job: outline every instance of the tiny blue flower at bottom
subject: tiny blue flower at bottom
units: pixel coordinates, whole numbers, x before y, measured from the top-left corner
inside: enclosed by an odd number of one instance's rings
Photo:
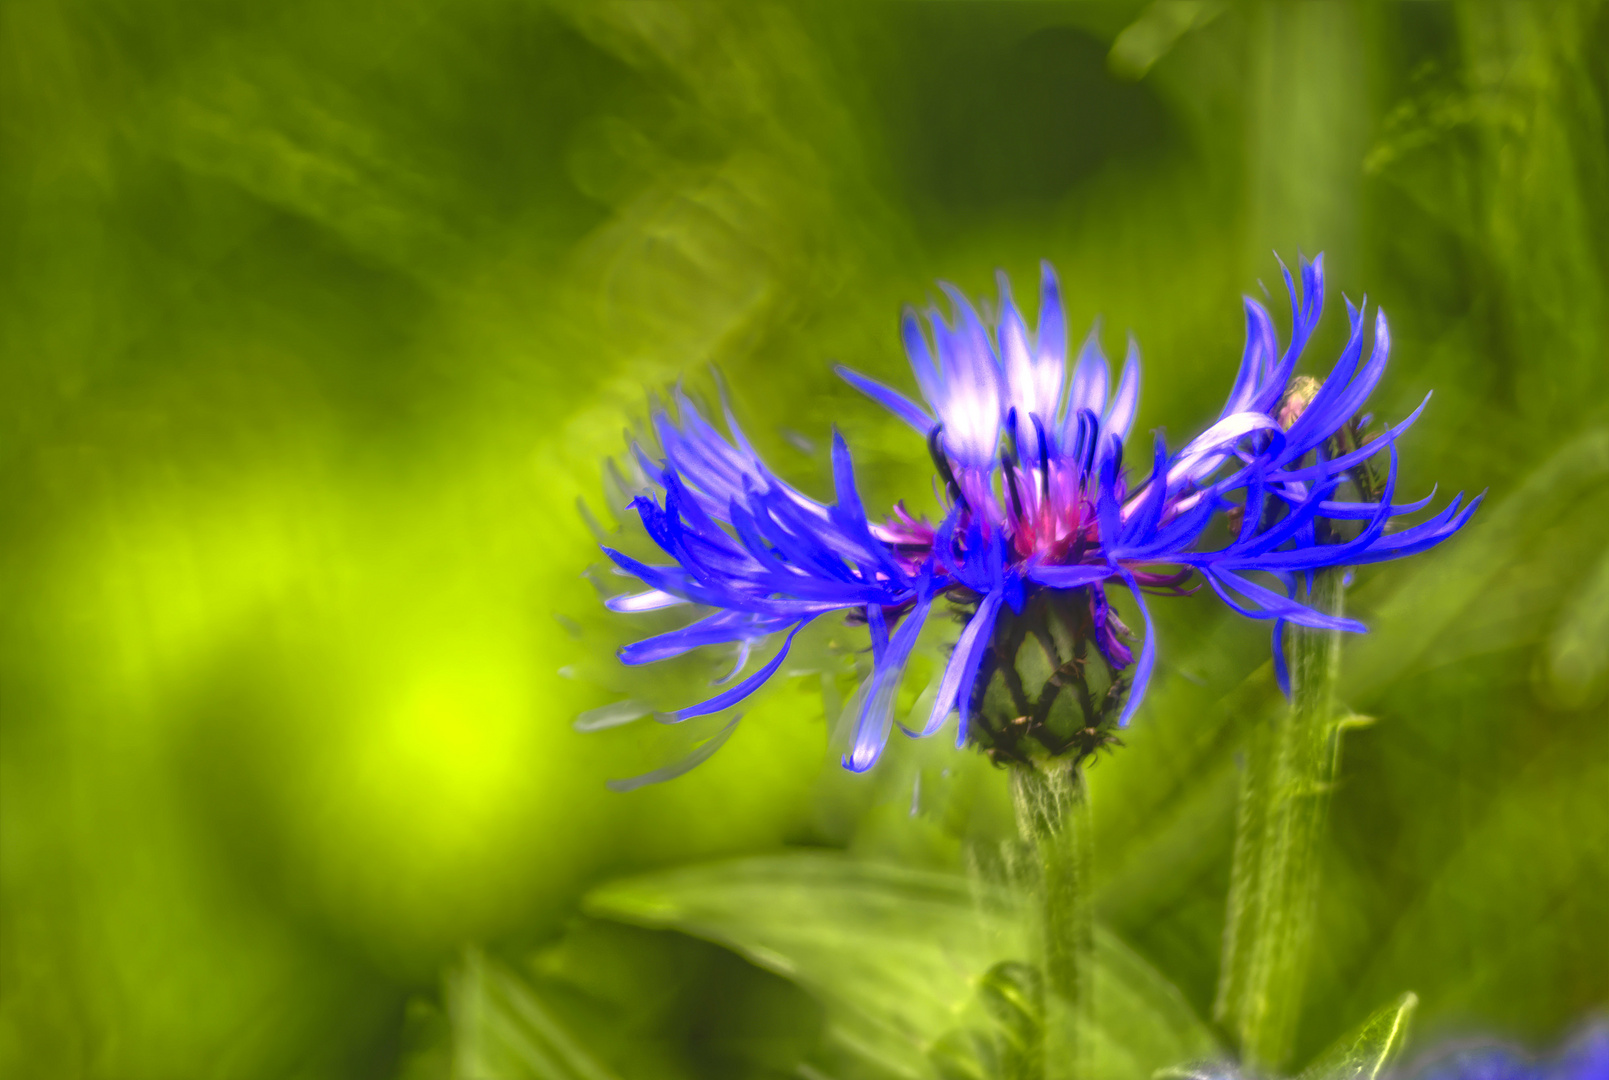
[[[1394,1080],[1609,1080],[1609,1020],[1599,1019],[1587,1023],[1550,1056],[1535,1056],[1511,1044],[1488,1039],[1456,1041],[1432,1049],[1409,1066],[1394,1068],[1386,1075]],[[1181,1064],[1158,1071],[1155,1080],[1255,1080],[1232,1060]],[[1314,1080],[1352,1080],[1361,1073],[1350,1063],[1337,1074],[1314,1073]]]
[[[1587,1025],[1551,1056],[1536,1057],[1506,1043],[1476,1042],[1448,1046],[1432,1052],[1406,1074],[1407,1080],[1609,1080],[1609,1021],[1600,1019]]]
[[[1127,680],[1118,726],[1133,718],[1155,669],[1157,649],[1147,595],[1181,593],[1197,577],[1236,613],[1272,624],[1278,679],[1288,687],[1280,638],[1285,625],[1362,632],[1363,623],[1314,609],[1297,599],[1300,582],[1319,571],[1402,558],[1438,545],[1464,526],[1481,500],[1458,497],[1418,525],[1397,528],[1398,519],[1428,506],[1432,498],[1397,503],[1398,440],[1425,408],[1370,436],[1358,414],[1384,373],[1390,348],[1389,323],[1377,311],[1366,356],[1366,308],[1346,303],[1350,334],[1338,360],[1322,382],[1294,372],[1324,306],[1323,256],[1299,264],[1300,288],[1285,269],[1293,328],[1282,349],[1269,311],[1245,297],[1246,343],[1238,371],[1217,421],[1175,451],[1157,433],[1147,456],[1126,453],[1139,399],[1141,364],[1133,339],[1116,385],[1094,328],[1070,367],[1058,278],[1043,264],[1038,319],[1031,334],[1002,274],[996,319],[989,325],[959,289],[943,284],[953,309],[903,312],[901,334],[925,406],[877,380],[841,367],[841,376],[912,427],[925,442],[944,490],[939,521],[913,518],[902,506],[874,522],[861,501],[849,448],[836,431],[831,449],[834,501],[817,502],[779,479],[759,458],[730,413],[723,436],[678,389],[675,416],[658,407],[651,416],[660,456],[639,442],[631,449],[649,482],[631,504],[668,562],[648,564],[606,547],[607,556],[646,590],[607,601],[615,611],[639,612],[689,604],[702,611],[691,624],[623,648],[626,664],[657,662],[708,645],[738,644],[743,651],[780,638],[776,651],[757,669],[706,700],[660,716],[671,722],[727,710],[776,674],[800,630],[830,612],[846,613],[869,628],[873,661],[844,765],[859,772],[876,762],[890,733],[899,686],[921,628],[941,598],[968,614],[919,735],[934,735],[951,714],[958,716],[958,746],[966,742],[996,621],[1046,593],[1088,609],[1092,639],[1107,664]],[[1115,586],[1132,596],[1145,626],[1137,658],[1107,594]],[[1205,542],[1215,521],[1228,524],[1228,542]],[[1380,482],[1370,464],[1382,454],[1388,463]]]

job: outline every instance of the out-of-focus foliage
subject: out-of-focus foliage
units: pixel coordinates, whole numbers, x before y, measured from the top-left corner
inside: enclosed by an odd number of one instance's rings
[[[821,855],[796,855],[723,864],[608,885],[588,896],[587,911],[627,922],[678,929],[735,948],[758,965],[796,981],[823,1002],[828,1012],[822,1052],[832,1058],[829,1075],[927,1076],[928,1058],[950,1030],[971,1021],[987,1036],[995,1026],[986,1005],[967,1012],[985,973],[1025,954],[1024,919],[1004,893],[998,899],[979,895],[966,878]],[[1098,1076],[1149,1076],[1156,1068],[1214,1054],[1215,1043],[1175,990],[1114,938],[1099,939],[1094,1067]]]
[[[979,892],[965,877],[819,853],[740,860],[612,883],[588,895],[584,908],[596,918],[680,931],[732,948],[756,965],[798,984],[826,1007],[823,1018],[789,1001],[810,1037],[793,1050],[820,1074],[845,1077],[922,1076],[1003,1076],[986,1067],[1034,1038],[1026,1028],[1040,1024],[1039,1006],[1013,977],[1011,958],[1024,954],[1023,921],[1008,891]],[[456,1063],[460,1075],[556,1077],[631,1074],[642,1047],[656,1037],[622,1019],[622,1009],[563,1029],[537,996],[567,967],[589,982],[611,960],[594,923],[578,927],[558,948],[537,956],[524,977],[490,968],[479,954],[470,954],[452,985],[451,1038],[430,1042],[414,1060],[417,1070],[445,1065],[429,1048],[453,1045],[457,1056],[506,1054],[508,1062]],[[1098,944],[1098,1003],[1092,1062],[1097,1077],[1148,1077],[1159,1067],[1220,1056],[1214,1040],[1175,989],[1109,934]],[[565,955],[585,960],[554,963]]]
[[[1492,490],[1487,510],[1444,552],[1361,576],[1348,604],[1375,628],[1348,651],[1342,696],[1375,724],[1347,735],[1332,811],[1314,971],[1296,1057],[1309,1061],[1406,990],[1418,992],[1417,1039],[1479,1027],[1539,1044],[1609,997],[1609,736],[1605,636],[1609,486],[1609,8],[1600,2],[1420,4],[557,4],[500,0],[243,4],[40,0],[0,16],[0,575],[0,1069],[6,1076],[316,1078],[517,1068],[533,1054],[570,1076],[778,1076],[814,1052],[831,1007],[708,941],[575,916],[588,888],[626,873],[806,843],[941,871],[1005,827],[1000,775],[933,743],[854,779],[829,754],[820,676],[797,677],[764,698],[712,760],[675,782],[614,796],[602,782],[657,767],[712,730],[572,732],[570,720],[619,696],[597,659],[624,636],[579,573],[596,555],[574,500],[597,497],[600,463],[652,388],[719,362],[750,434],[790,480],[825,493],[824,437],[836,422],[855,448],[869,505],[927,492],[930,469],[908,432],[832,378],[831,360],[902,380],[894,317],[942,276],[982,293],[997,265],[1022,278],[1044,256],[1060,269],[1073,325],[1135,329],[1148,364],[1139,426],[1182,435],[1217,412],[1239,355],[1239,293],[1275,271],[1268,251],[1326,250],[1333,282],[1381,303],[1392,319],[1395,360],[1374,403],[1392,418],[1437,391],[1404,451],[1404,487]],[[1162,611],[1163,667],[1127,743],[1093,770],[1101,917],[1113,935],[1208,1016],[1220,951],[1239,732],[1275,702],[1264,636],[1201,602]],[[564,1033],[620,1022],[638,1035],[631,1061],[605,1059]],[[441,1049],[456,1015],[485,1021],[481,1041]]]

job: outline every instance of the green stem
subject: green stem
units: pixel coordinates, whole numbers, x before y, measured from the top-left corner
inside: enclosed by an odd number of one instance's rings
[[[1335,692],[1340,657],[1339,632],[1295,629],[1290,634],[1292,699],[1289,708],[1252,731],[1242,782],[1223,957],[1214,1017],[1238,1038],[1243,1066],[1254,1072],[1274,1072],[1287,1065],[1293,1049],[1310,953],[1319,883],[1318,850],[1334,776]],[[1343,589],[1339,570],[1317,574],[1308,600],[1315,609],[1331,614],[1342,613]]]
[[[1013,798],[1021,836],[1033,849],[1036,864],[1033,882],[1043,986],[1043,1075],[1046,1080],[1081,1080],[1088,1075],[1089,1037],[1093,1012],[1094,927],[1089,883],[1092,863],[1092,843],[1089,801],[1082,767],[1053,759],[1011,768]]]

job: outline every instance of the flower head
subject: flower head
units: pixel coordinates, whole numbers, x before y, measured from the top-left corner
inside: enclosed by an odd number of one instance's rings
[[[1148,455],[1126,451],[1139,399],[1140,359],[1133,339],[1116,385],[1094,329],[1068,372],[1065,324],[1056,276],[1045,263],[1037,321],[1032,333],[1001,275],[998,316],[990,326],[961,292],[946,284],[951,311],[904,312],[901,333],[924,405],[878,381],[841,367],[840,375],[915,429],[944,484],[942,516],[933,524],[899,508],[882,520],[871,520],[858,494],[850,451],[835,432],[832,451],[834,501],[819,503],[778,479],[760,460],[727,410],[724,437],[679,390],[675,418],[661,408],[652,417],[662,456],[632,447],[649,483],[633,504],[646,530],[671,561],[653,566],[605,548],[609,557],[648,590],[608,601],[619,612],[693,604],[706,610],[687,627],[627,646],[620,655],[629,665],[663,659],[706,645],[738,642],[745,662],[751,645],[780,636],[781,646],[764,665],[709,699],[662,717],[670,721],[721,711],[747,697],[778,670],[801,627],[830,612],[847,612],[869,628],[873,661],[845,765],[859,771],[875,762],[891,730],[895,698],[919,633],[937,603],[947,601],[965,617],[929,715],[917,734],[932,735],[955,712],[962,744],[970,737],[1008,754],[1011,731],[1032,731],[1054,753],[1098,747],[1108,720],[1124,726],[1140,704],[1157,658],[1146,594],[1178,593],[1198,575],[1231,609],[1275,625],[1276,667],[1286,682],[1278,633],[1285,624],[1362,632],[1362,623],[1316,610],[1298,599],[1300,581],[1317,571],[1400,558],[1436,545],[1462,527],[1480,501],[1460,497],[1419,525],[1394,530],[1395,520],[1430,502],[1396,503],[1397,439],[1422,411],[1367,437],[1358,412],[1384,373],[1390,342],[1386,317],[1377,311],[1366,357],[1365,311],[1347,304],[1351,334],[1338,362],[1322,382],[1294,372],[1323,307],[1323,256],[1300,265],[1301,288],[1285,273],[1293,313],[1290,339],[1281,350],[1271,315],[1256,300],[1245,299],[1247,346],[1217,422],[1175,451],[1155,434]],[[1068,681],[1077,682],[1087,726],[1052,736],[1040,716],[985,717],[986,734],[974,730],[990,669],[1006,665],[1027,634],[1037,634],[1056,667],[1036,704],[1014,689],[1018,704],[1036,708]],[[1114,585],[1131,593],[1145,628],[1137,654],[1106,593]],[[1103,693],[1091,698],[1085,644],[1109,671]],[[1227,541],[1207,542],[1215,519],[1231,526]],[[1381,456],[1389,463],[1380,483],[1372,466]]]

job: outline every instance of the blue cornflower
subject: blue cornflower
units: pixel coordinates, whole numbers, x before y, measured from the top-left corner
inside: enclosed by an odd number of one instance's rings
[[[1410,1080],[1605,1080],[1609,1075],[1609,1021],[1597,1020],[1580,1029],[1574,1038],[1548,1058],[1538,1059],[1506,1043],[1476,1042],[1448,1047],[1433,1053],[1409,1073]]]
[[[966,617],[920,735],[934,734],[952,712],[959,715],[958,745],[967,741],[991,670],[1012,663],[1009,627],[1034,605],[1053,611],[1075,640],[1074,653],[1051,680],[1084,680],[1084,643],[1092,642],[1111,675],[1103,704],[1081,691],[1089,727],[1055,745],[1091,753],[1106,718],[1122,726],[1135,714],[1153,670],[1157,650],[1145,593],[1179,592],[1197,575],[1236,612],[1273,623],[1280,682],[1287,683],[1278,633],[1285,624],[1360,632],[1361,622],[1318,611],[1296,599],[1300,580],[1319,570],[1396,559],[1434,546],[1463,527],[1478,503],[1460,497],[1420,525],[1392,532],[1393,521],[1430,503],[1396,503],[1397,439],[1425,407],[1369,438],[1357,413],[1382,376],[1390,347],[1386,319],[1376,312],[1372,345],[1364,358],[1365,313],[1347,302],[1351,335],[1333,371],[1321,382],[1295,374],[1296,364],[1321,315],[1324,288],[1322,256],[1300,266],[1301,288],[1284,272],[1292,308],[1292,338],[1281,350],[1271,315],[1246,297],[1247,337],[1239,372],[1216,423],[1174,452],[1158,433],[1143,469],[1125,468],[1125,447],[1139,402],[1140,359],[1132,338],[1117,386],[1093,329],[1068,372],[1066,331],[1057,278],[1044,264],[1037,326],[1031,334],[1002,274],[997,319],[989,326],[963,294],[944,284],[953,310],[905,311],[900,329],[925,407],[889,386],[841,367],[838,373],[925,437],[944,490],[944,513],[935,525],[897,508],[885,520],[871,521],[858,494],[850,452],[840,434],[833,439],[834,500],[824,505],[781,481],[761,461],[726,408],[726,437],[678,390],[675,415],[656,407],[651,420],[663,456],[632,447],[649,485],[632,504],[669,563],[650,565],[606,548],[607,556],[648,590],[607,601],[615,611],[633,612],[691,604],[706,612],[689,626],[627,646],[620,656],[629,665],[665,659],[705,645],[740,643],[739,675],[752,646],[777,636],[782,643],[766,664],[709,699],[660,717],[670,722],[725,710],[753,692],[778,670],[799,630],[827,612],[843,611],[869,628],[873,669],[862,691],[846,767],[864,771],[886,744],[906,663],[935,604],[946,600]],[[1128,589],[1146,625],[1137,660],[1105,590]],[[1213,520],[1228,521],[1231,536],[1217,547],[1206,542]],[[1390,465],[1378,490],[1369,463],[1384,453]],[[1273,576],[1280,590],[1252,580],[1253,571]],[[1000,748],[999,725],[983,743]]]

